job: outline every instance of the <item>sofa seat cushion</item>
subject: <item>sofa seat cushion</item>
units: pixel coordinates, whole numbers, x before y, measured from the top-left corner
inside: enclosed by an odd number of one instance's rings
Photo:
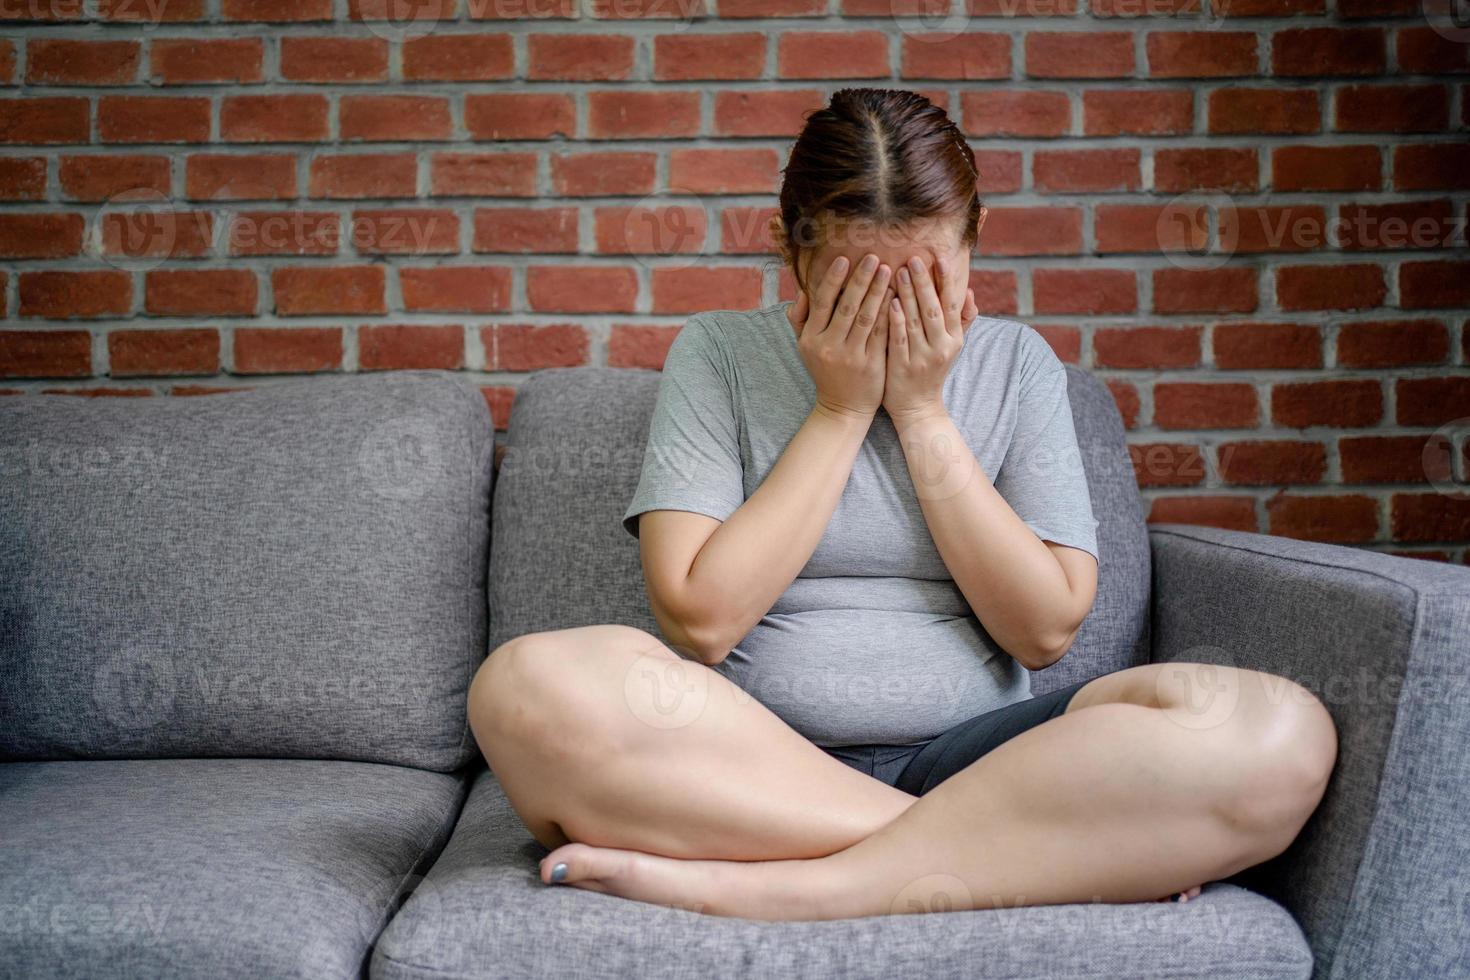
[[[341,978],[361,976],[370,948],[404,889],[442,847],[463,799],[464,781],[455,776],[377,764],[294,760],[152,760],[8,763],[0,769],[0,977],[208,977]]]
[[[1301,931],[1287,912],[1267,898],[1235,886],[1215,883],[1189,903],[1089,904],[873,917],[826,922],[773,923],[718,918],[569,887],[546,886],[536,878],[536,864],[547,852],[524,830],[491,773],[480,773],[447,848],[382,935],[372,960],[372,976],[386,980],[552,976],[605,977],[834,977],[887,979],[900,976],[1043,978],[1097,977],[1306,978],[1312,971],[1311,955]]]

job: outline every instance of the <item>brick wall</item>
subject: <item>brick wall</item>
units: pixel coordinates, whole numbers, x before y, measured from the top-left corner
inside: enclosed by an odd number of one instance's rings
[[[945,104],[973,139],[990,214],[972,276],[984,310],[1033,323],[1064,358],[1096,370],[1117,395],[1153,519],[1196,521],[1467,561],[1470,500],[1450,483],[1464,474],[1470,398],[1470,270],[1464,230],[1470,211],[1470,30],[1434,1],[1346,0],[1187,0],[953,0],[720,0],[253,0],[0,0],[0,388],[27,398],[54,392],[168,397],[262,384],[305,373],[427,367],[457,369],[483,389],[501,425],[524,373],[552,365],[657,366],[684,314],[705,308],[756,306],[790,294],[763,231],[785,150],[804,113],[847,80],[918,88]]]

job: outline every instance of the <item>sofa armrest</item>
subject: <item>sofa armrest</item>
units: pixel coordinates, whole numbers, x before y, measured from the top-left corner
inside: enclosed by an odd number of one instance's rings
[[[1286,853],[1237,877],[1244,883],[1281,901],[1301,923],[1314,949],[1317,977],[1470,976],[1470,895],[1465,868],[1470,867],[1470,569],[1293,539],[1183,525],[1153,525],[1150,530],[1153,574],[1152,662],[1184,661],[1221,662],[1289,677],[1316,693],[1334,717],[1339,734],[1339,760],[1321,806]]]

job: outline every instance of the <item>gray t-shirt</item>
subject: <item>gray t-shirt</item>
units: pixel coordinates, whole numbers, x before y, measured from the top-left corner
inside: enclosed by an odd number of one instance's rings
[[[990,638],[952,579],[929,533],[892,421],[880,410],[866,436],[833,517],[807,565],[774,606],[716,669],[817,745],[909,744],[931,738],[967,718],[1030,697],[1029,673]],[[623,523],[636,537],[638,514],[659,509],[690,511],[725,520],[755,492],[813,409],[816,388],[802,361],[784,303],[753,311],[704,312],[689,319],[671,347],[660,384],[640,481]],[[1015,321],[982,317],[974,323],[942,389],[947,409],[982,468],[1011,507],[1042,538],[1097,554],[1096,527],[1072,421],[1064,367],[1040,334]]]

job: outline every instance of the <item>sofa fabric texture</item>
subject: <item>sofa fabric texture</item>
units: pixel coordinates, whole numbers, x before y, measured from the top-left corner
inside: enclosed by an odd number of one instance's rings
[[[452,770],[473,757],[463,706],[468,684],[485,651],[485,579],[493,428],[480,393],[447,375],[404,374],[280,384],[212,398],[149,399],[13,398],[0,404],[0,760],[190,756],[337,758]]]
[[[0,941],[0,976],[33,978],[111,977],[345,980],[362,975],[371,946],[406,891],[440,850],[461,807],[465,785],[457,776],[376,764],[297,760],[170,760],[11,763],[0,767],[0,908],[6,911]]]

